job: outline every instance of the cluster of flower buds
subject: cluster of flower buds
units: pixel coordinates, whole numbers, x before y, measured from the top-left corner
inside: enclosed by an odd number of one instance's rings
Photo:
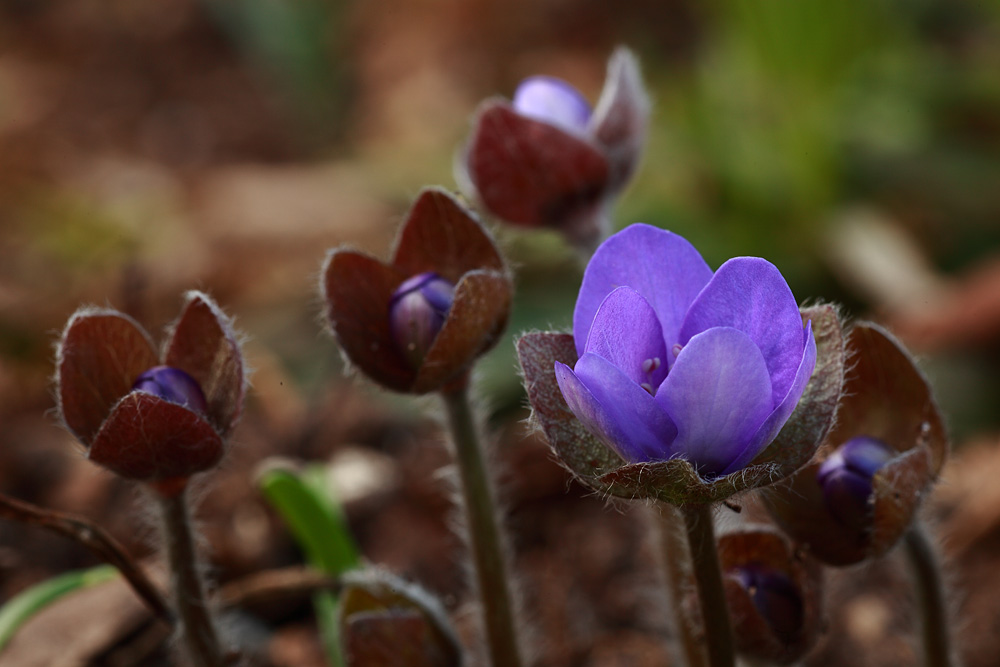
[[[192,291],[160,356],[147,333],[129,317],[115,310],[83,308],[71,317],[59,345],[57,378],[60,415],[68,428],[87,448],[89,459],[125,478],[149,482],[164,493],[181,489],[191,475],[213,468],[225,453],[225,442],[241,413],[245,388],[244,367],[239,344],[228,319],[208,296]]]
[[[429,188],[420,193],[399,233],[391,263],[385,263],[366,254],[341,247],[330,252],[323,270],[322,288],[328,321],[335,337],[351,363],[376,382],[392,390],[420,394],[439,390],[463,381],[473,361],[497,343],[509,316],[513,288],[504,261],[488,232],[460,202],[441,189]]]
[[[878,326],[861,322],[850,331],[847,343],[852,364],[837,414],[837,421],[821,448],[818,458],[784,483],[767,488],[762,496],[771,514],[786,532],[809,549],[811,554],[829,564],[843,566],[881,555],[890,549],[907,529],[920,502],[941,470],[949,447],[943,423],[928,384],[902,346]]]
[[[527,227],[550,227],[560,230],[573,242],[590,249],[608,231],[607,209],[635,172],[645,141],[650,107],[634,55],[621,48],[610,58],[605,85],[594,110],[572,85],[551,77],[533,77],[520,84],[511,102],[496,99],[486,101],[477,112],[470,139],[457,164],[456,176],[463,189],[486,211],[504,222]]]

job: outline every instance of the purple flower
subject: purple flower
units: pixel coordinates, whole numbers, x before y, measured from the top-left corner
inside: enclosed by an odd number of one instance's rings
[[[747,466],[777,435],[796,407],[816,364],[816,344],[809,324],[804,327],[795,299],[780,272],[766,260],[750,257],[731,258],[713,274],[698,252],[683,238],[652,226],[635,224],[609,238],[597,251],[586,270],[574,314],[574,338],[579,358],[573,369],[556,361],[554,374],[571,412],[599,439],[629,463],[685,458],[706,478],[726,475]]]

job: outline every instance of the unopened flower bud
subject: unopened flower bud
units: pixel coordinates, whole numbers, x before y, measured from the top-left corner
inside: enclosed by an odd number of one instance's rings
[[[768,624],[776,637],[787,643],[795,642],[801,634],[804,621],[804,613],[803,600],[795,583],[784,573],[759,564],[751,563],[726,573],[738,582],[747,592],[760,615]]]
[[[197,381],[186,372],[177,368],[162,365],[151,368],[139,375],[132,388],[135,391],[140,391],[156,396],[165,400],[188,408],[203,415],[208,413],[207,403],[203,392]]]
[[[858,436],[849,440],[833,453],[820,467],[817,473],[817,480],[823,491],[824,502],[833,516],[848,528],[862,532],[869,529],[872,521],[873,476],[894,454],[893,450],[881,440],[866,436]]]
[[[389,305],[389,317],[393,338],[398,348],[413,368],[419,368],[444,323],[453,300],[454,286],[434,272],[424,272],[406,280],[395,291]]]
[[[790,540],[772,527],[747,525],[739,530],[722,535],[717,542],[719,557],[737,650],[746,657],[772,664],[791,664],[801,659],[814,645],[821,631],[822,585],[821,569],[818,562],[800,553]]]
[[[570,84],[560,79],[546,76],[535,76],[524,80],[516,90],[512,100],[514,110],[524,115],[556,125],[568,130],[581,133],[586,131],[592,112],[590,105],[582,95]]]

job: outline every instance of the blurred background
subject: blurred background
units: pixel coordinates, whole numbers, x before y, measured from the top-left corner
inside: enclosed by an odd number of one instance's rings
[[[509,96],[522,77],[541,72],[570,80],[595,101],[612,48],[625,43],[638,54],[654,103],[650,140],[638,176],[615,212],[618,227],[639,220],[672,229],[695,243],[713,268],[732,255],[761,255],[779,265],[800,300],[841,302],[846,315],[885,322],[920,357],[948,417],[958,454],[938,493],[951,556],[961,567],[992,566],[1000,549],[1000,499],[990,472],[1000,470],[1000,5],[992,0],[637,0],[626,4],[591,0],[186,0],[158,3],[117,0],[0,0],[0,491],[100,519],[141,554],[149,551],[149,534],[116,509],[135,492],[91,467],[52,414],[53,345],[67,319],[80,304],[110,305],[131,314],[157,336],[177,313],[185,289],[208,290],[248,336],[245,354],[255,373],[247,413],[226,466],[203,506],[216,564],[223,579],[296,559],[295,547],[253,490],[252,470],[269,455],[322,461],[352,452],[365,462],[349,478],[365,481],[347,512],[367,556],[422,581],[459,609],[462,589],[441,559],[457,543],[448,529],[447,494],[433,473],[447,461],[434,426],[419,416],[421,404],[345,380],[336,346],[322,331],[317,279],[325,249],[347,243],[385,257],[396,227],[421,185],[455,187],[451,168],[478,102],[493,95]],[[523,562],[553,572],[544,551],[557,541],[537,514],[571,486],[537,441],[522,436],[523,400],[509,339],[481,366],[480,384],[510,470],[513,521],[524,530],[516,545]],[[512,335],[527,329],[568,328],[581,268],[557,235],[501,230],[497,232],[519,276]],[[19,526],[0,525],[0,598],[88,559],[61,540]],[[631,640],[612,639],[605,655],[553,622],[546,664],[605,664],[645,636],[626,620]],[[308,605],[271,622],[293,634],[275,664],[309,664]],[[995,630],[998,616],[964,600],[966,631]],[[588,522],[601,504],[570,488],[574,502],[585,503]],[[638,603],[608,614],[637,615]],[[896,627],[891,604],[884,629]]]

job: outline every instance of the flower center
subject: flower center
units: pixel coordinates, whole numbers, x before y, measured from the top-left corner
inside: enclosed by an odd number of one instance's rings
[[[659,369],[661,365],[661,359],[658,357],[652,357],[644,360],[641,365],[642,371],[646,378],[646,382],[641,383],[641,387],[647,391],[651,395],[655,395],[656,386],[653,383],[652,373]]]

